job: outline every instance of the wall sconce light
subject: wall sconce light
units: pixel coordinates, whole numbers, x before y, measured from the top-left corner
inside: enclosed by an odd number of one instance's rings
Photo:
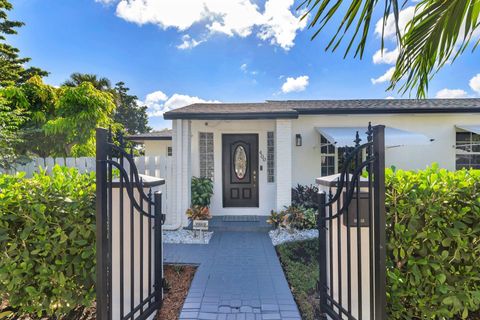
[[[302,138],[301,134],[296,134],[296,144],[297,148],[298,146],[302,146]]]

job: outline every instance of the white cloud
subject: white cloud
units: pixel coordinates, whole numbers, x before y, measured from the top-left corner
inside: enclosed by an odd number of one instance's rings
[[[255,70],[249,70],[249,67],[247,63],[243,63],[240,67],[240,70],[245,74],[249,74],[253,76],[255,76],[259,74],[259,72]]]
[[[382,50],[381,49],[376,52],[373,57],[373,63],[376,64],[388,64],[393,65],[395,64],[399,54],[399,50],[398,47],[391,51],[390,50],[386,48]]]
[[[307,19],[300,20],[299,16],[293,15],[290,10],[291,6],[294,4],[294,0],[268,0],[265,5],[264,17],[265,21],[261,28],[261,32],[257,35],[263,40],[269,40],[271,44],[279,46],[287,50],[294,46],[294,41],[297,31],[305,28],[307,23]]]
[[[177,44],[177,48],[182,50],[191,49],[197,46],[206,40],[202,40],[198,41],[190,37],[191,36],[187,34],[183,36],[182,37],[182,43],[178,45]]]
[[[148,109],[147,110],[147,115],[150,117],[161,117],[165,112],[189,105],[195,103],[220,103],[216,100],[205,100],[198,97],[194,96],[185,95],[176,93],[169,97],[161,91],[156,91],[151,93],[146,96],[144,101],[137,101],[141,105],[146,105]]]
[[[205,100],[195,96],[192,96],[174,93],[164,104],[166,111],[168,111],[173,110],[182,107],[195,103],[220,103],[220,101],[214,100]]]
[[[480,94],[480,73],[470,79],[469,84],[472,90],[479,94]]]
[[[416,6],[409,6],[399,12],[399,29],[402,34],[405,30],[407,25],[414,16],[415,14],[415,10]],[[385,39],[396,39],[396,27],[394,15],[393,13],[388,16],[383,32]],[[382,28],[384,24],[384,19],[382,18],[378,20],[375,26],[375,34],[378,36],[382,36]]]
[[[389,100],[393,100],[396,98],[392,96],[388,96],[384,99]]]
[[[301,13],[297,15],[293,13],[294,0],[267,0],[263,13],[253,0],[168,0],[121,0],[117,6],[116,12],[117,16],[127,21],[141,25],[150,23],[157,25],[164,29],[173,28],[183,32],[196,24],[203,23],[204,27],[211,33],[219,33],[231,36],[247,37],[255,32],[258,37],[263,40],[287,50],[293,47],[297,31],[306,27],[306,20],[300,20]],[[95,0],[105,2],[114,0]]]
[[[468,96],[467,92],[463,90],[459,89],[450,89],[446,88],[437,92],[435,97],[439,99],[450,99],[463,98],[467,98]]]
[[[308,85],[309,83],[309,76],[303,75],[305,76],[300,76],[296,78],[290,77],[289,76],[283,84],[281,89],[283,93],[297,92],[304,91]]]
[[[371,80],[372,84],[377,84],[386,82],[390,81],[394,73],[395,69],[395,67],[392,67],[386,71],[386,73],[379,77],[374,79],[373,77]]]

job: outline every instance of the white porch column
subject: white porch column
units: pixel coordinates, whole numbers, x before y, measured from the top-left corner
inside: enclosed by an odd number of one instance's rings
[[[190,185],[191,177],[191,147],[190,124],[190,120],[184,120],[178,119],[173,121],[172,127],[173,131],[172,138],[172,157],[173,175],[172,179],[174,196],[172,203],[171,213],[175,215],[176,219],[176,227],[186,226],[189,223],[185,213],[190,205],[191,193]]]
[[[188,218],[185,213],[191,204],[191,120],[182,120],[182,154],[183,152],[182,159],[182,205],[181,209],[182,213],[182,225],[187,227],[188,223]]]
[[[276,165],[275,171],[276,175],[276,207],[277,211],[282,210],[285,206],[289,206],[291,202],[292,174],[292,121],[289,119],[276,119],[276,126],[275,153]]]

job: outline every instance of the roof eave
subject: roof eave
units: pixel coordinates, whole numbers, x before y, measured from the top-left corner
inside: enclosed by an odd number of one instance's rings
[[[132,141],[134,142],[138,142],[142,143],[144,141],[149,141],[166,140],[172,140],[172,137],[134,137],[128,136],[123,138],[126,140]]]
[[[351,108],[347,109],[296,109],[300,115],[310,115],[333,114],[403,114],[416,113],[420,114],[447,113],[480,113],[480,109],[466,108],[428,108],[430,109],[422,108],[413,108],[397,109],[393,108],[371,109],[356,108],[354,109]]]
[[[185,119],[196,120],[250,120],[281,119],[298,119],[298,111],[288,111],[286,112],[266,112],[244,113],[198,113],[194,112],[174,113],[164,113],[164,119],[167,120]]]

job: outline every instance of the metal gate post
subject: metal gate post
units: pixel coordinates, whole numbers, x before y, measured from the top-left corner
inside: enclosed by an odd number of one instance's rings
[[[106,164],[108,147],[108,131],[99,127],[96,131],[96,262],[96,320],[110,320],[108,287],[107,283],[108,277],[108,258],[109,260],[107,234],[108,230],[107,213],[107,162]]]
[[[154,225],[155,230],[154,234],[155,238],[154,247],[155,252],[154,259],[154,280],[155,278],[154,286],[156,294],[155,300],[160,303],[162,303],[163,286],[162,253],[162,226],[163,222],[162,207],[162,193],[157,191],[154,195],[154,214],[155,216]]]
[[[326,319],[326,313],[324,307],[327,303],[327,247],[326,218],[326,195],[325,191],[319,191],[317,195],[318,210],[317,221],[317,227],[319,234],[318,240],[319,250],[318,260],[319,266],[319,280],[317,285],[319,293],[321,319]]]
[[[374,288],[375,300],[374,320],[383,320],[387,319],[386,310],[386,234],[385,230],[386,226],[385,191],[385,126],[378,125],[373,128],[373,151],[375,159],[373,168],[374,184],[374,235],[375,278]]]

